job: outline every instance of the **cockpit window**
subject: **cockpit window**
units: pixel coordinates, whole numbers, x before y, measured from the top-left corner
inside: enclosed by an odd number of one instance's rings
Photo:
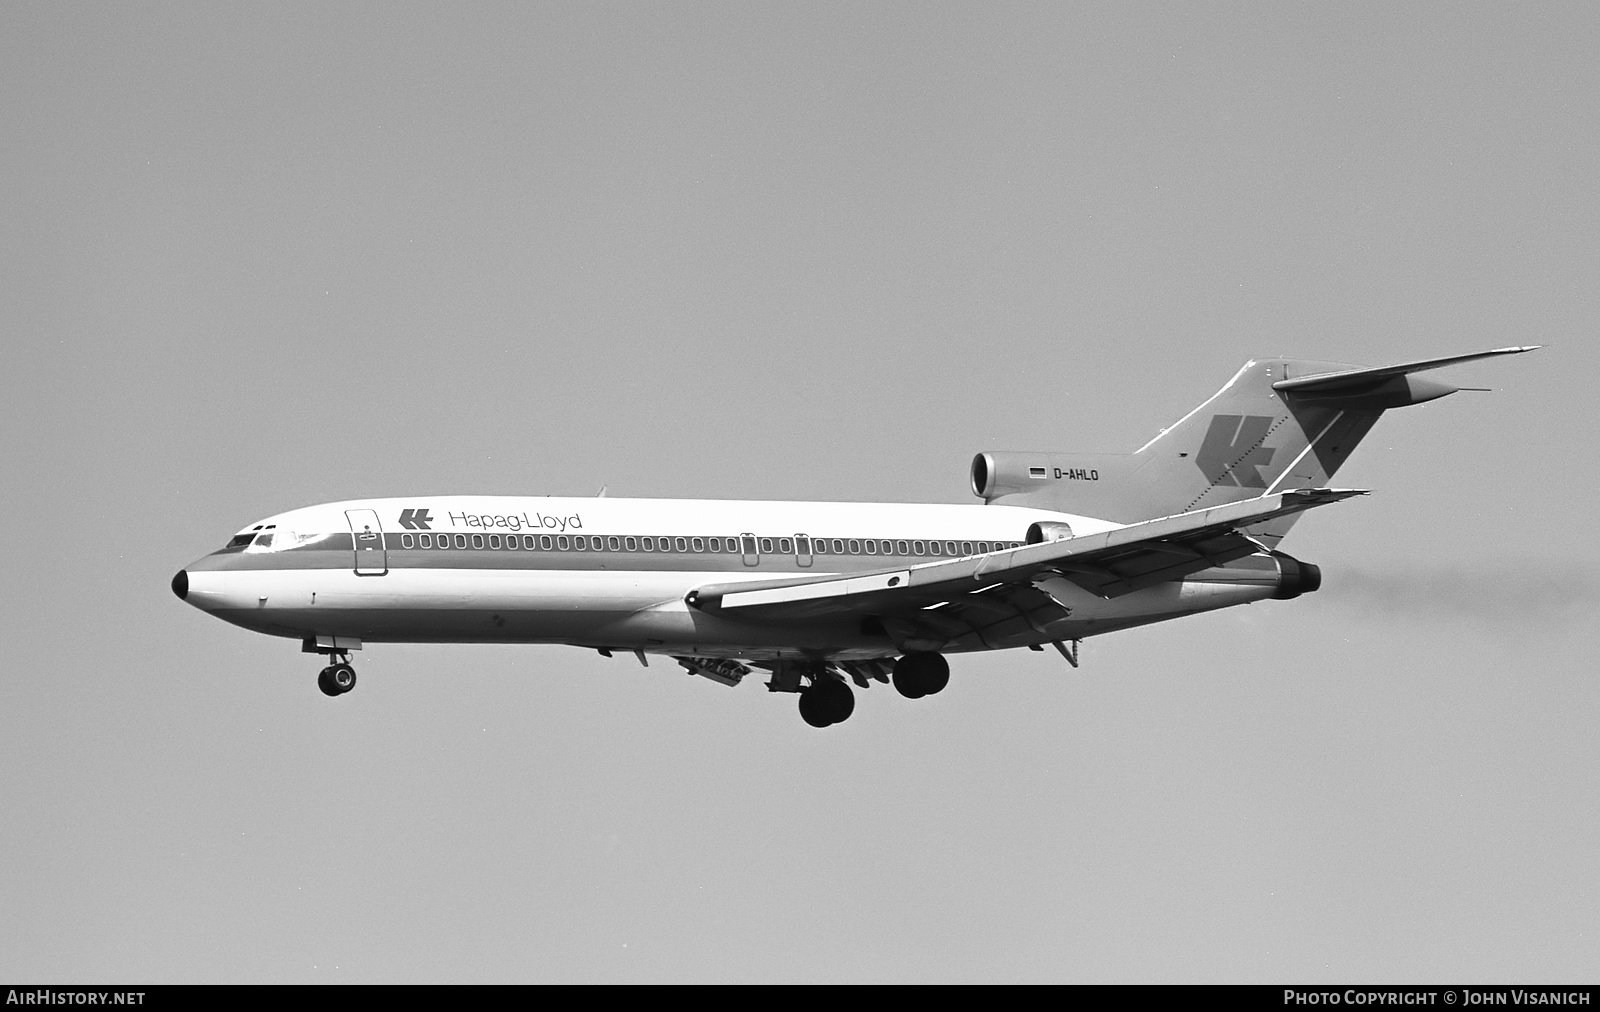
[[[263,529],[263,525],[257,524],[246,531],[240,532],[232,537],[225,547],[231,549],[250,545],[256,537]],[[270,530],[277,525],[268,525],[266,529]]]
[[[254,535],[254,540],[245,549],[246,553],[279,552],[319,542],[329,538],[328,534],[303,534],[291,529],[275,529],[275,525],[269,525]]]
[[[257,535],[252,547],[259,550],[272,550],[280,532],[269,529]],[[285,531],[280,533],[284,536],[285,546],[293,543],[294,539],[291,532]]]

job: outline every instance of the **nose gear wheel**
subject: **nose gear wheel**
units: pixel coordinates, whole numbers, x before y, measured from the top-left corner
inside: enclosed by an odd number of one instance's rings
[[[353,667],[346,659],[324,668],[318,675],[317,683],[320,690],[330,697],[344,694],[352,690],[356,683],[356,673]]]

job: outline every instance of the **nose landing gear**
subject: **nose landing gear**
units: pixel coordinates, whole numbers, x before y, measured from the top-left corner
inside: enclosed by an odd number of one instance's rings
[[[354,689],[357,680],[355,671],[348,659],[348,655],[344,655],[336,663],[322,669],[318,676],[317,683],[320,690],[329,697],[341,695]]]

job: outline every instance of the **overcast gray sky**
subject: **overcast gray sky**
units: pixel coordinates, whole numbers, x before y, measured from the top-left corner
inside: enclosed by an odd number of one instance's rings
[[[1593,401],[1600,370],[1600,18],[1593,5],[661,4],[246,5],[28,2],[0,5],[0,504],[12,522],[0,590],[0,978],[57,981],[1041,980],[1046,981],[1586,981],[1600,975],[1600,767]],[[968,501],[966,462],[979,449],[1131,450],[1211,393],[1248,357],[1284,354],[1373,365],[1531,342],[1545,351],[1437,375],[1491,388],[1387,415],[1338,479],[1376,494],[1309,515],[1283,547],[1325,568],[1323,592],[1088,641],[1082,671],[1033,652],[958,657],[949,690],[917,703],[872,689],[849,722],[819,733],[800,722],[791,699],[564,648],[374,646],[360,655],[360,691],[329,701],[297,645],[224,626],[171,597],[171,574],[259,516],[328,499],[460,492]]]

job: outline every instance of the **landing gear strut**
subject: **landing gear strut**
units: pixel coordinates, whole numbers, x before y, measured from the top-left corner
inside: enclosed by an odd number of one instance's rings
[[[356,674],[346,655],[342,655],[339,661],[321,670],[317,680],[318,688],[329,697],[337,696],[352,690],[356,683]]]
[[[928,652],[915,652],[904,655],[895,663],[892,678],[895,687],[904,697],[914,699],[938,693],[949,683],[949,664],[941,654]]]

